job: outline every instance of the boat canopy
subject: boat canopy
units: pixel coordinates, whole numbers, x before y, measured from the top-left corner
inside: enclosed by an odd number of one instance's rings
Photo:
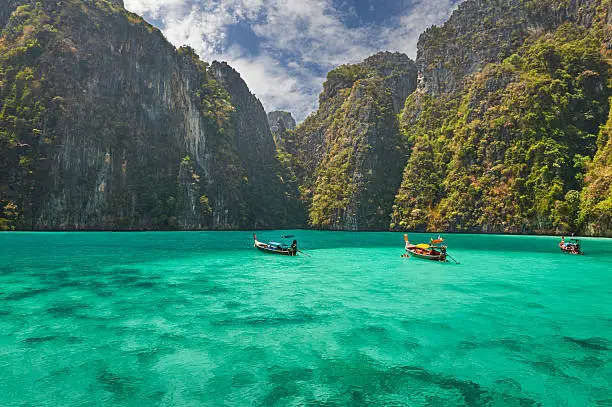
[[[428,249],[432,247],[428,244],[422,243],[420,244],[415,245],[415,247],[422,249]]]
[[[288,245],[284,243],[274,242],[271,241],[271,242],[266,243],[269,245],[275,246],[288,247]]]

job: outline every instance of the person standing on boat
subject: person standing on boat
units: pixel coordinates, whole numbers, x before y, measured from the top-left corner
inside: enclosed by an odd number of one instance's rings
[[[296,255],[298,250],[297,245],[297,240],[294,239],[290,247],[291,255],[294,256]]]

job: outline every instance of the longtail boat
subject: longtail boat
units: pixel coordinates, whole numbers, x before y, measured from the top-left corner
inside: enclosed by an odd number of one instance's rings
[[[274,242],[261,242],[257,240],[256,234],[253,234],[254,242],[254,247],[266,253],[293,256],[297,255],[297,243],[294,239],[294,243],[290,246],[284,243]]]
[[[441,244],[445,240],[439,237],[436,239],[431,239],[429,244],[425,243],[422,243],[414,245],[409,242],[407,234],[404,234],[405,246],[405,250],[413,256],[419,258],[428,260],[445,262],[447,257],[446,246]],[[409,255],[405,253],[404,257],[409,257]]]
[[[584,253],[581,249],[580,245],[580,241],[577,239],[569,239],[566,243],[564,236],[562,236],[562,240],[559,244],[559,248],[565,253],[577,255],[583,255]]]

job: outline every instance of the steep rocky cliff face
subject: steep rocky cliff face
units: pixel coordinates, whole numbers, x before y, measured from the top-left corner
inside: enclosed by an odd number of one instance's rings
[[[98,229],[282,227],[287,216],[277,211],[285,197],[279,177],[273,142],[263,110],[234,71],[219,63],[210,67],[187,48],[175,50],[155,28],[123,9],[121,1],[48,1],[29,4],[12,1],[0,6],[1,16],[12,15],[5,22],[0,40],[0,153],[3,163],[0,169],[0,197],[5,227],[44,229]]]
[[[274,138],[274,142],[276,147],[277,157],[281,167],[281,179],[285,187],[286,205],[286,209],[289,215],[291,223],[297,227],[305,227],[307,224],[307,215],[304,203],[301,199],[300,194],[300,184],[297,173],[301,169],[300,164],[297,158],[298,148],[298,144],[295,132],[296,123],[291,114],[292,113],[281,111],[268,112],[268,121]]]
[[[296,123],[291,114],[292,113],[281,111],[268,112],[268,122],[274,138],[274,142],[276,147],[277,155],[282,167],[282,177],[284,182],[292,184],[292,192],[295,199],[299,201],[298,184],[298,179],[296,174],[299,164],[296,158],[298,151],[298,145],[294,131]]]
[[[290,112],[280,111],[273,111],[268,113],[268,121],[272,134],[275,136],[283,133],[287,130],[292,130],[296,128],[296,123]]]
[[[342,66],[328,73],[317,111],[298,126],[286,111],[267,114],[236,71],[224,63],[204,64],[190,48],[174,49],[158,30],[124,9],[122,0],[4,0],[0,10],[0,229],[141,229],[145,228],[214,229],[300,226],[306,224],[316,228],[354,230],[397,229],[450,231],[532,233],[573,232],[612,236],[612,200],[610,99],[612,95],[612,2],[608,0],[466,0],[443,27],[432,27],[419,38],[417,63],[398,53],[379,53],[358,64]]]
[[[248,223],[258,227],[264,227],[272,225],[291,226],[302,226],[295,221],[295,216],[289,207],[288,196],[289,191],[282,178],[282,168],[276,156],[276,147],[268,123],[267,115],[261,103],[249,90],[246,84],[235,70],[225,63],[213,62],[211,69],[216,79],[229,93],[231,102],[235,109],[232,122],[236,136],[235,143],[239,160],[243,164],[247,174],[245,191],[249,210],[252,214],[252,220]]]
[[[296,173],[300,182],[303,200],[309,208],[309,223],[316,228],[354,230],[382,229],[388,226],[393,197],[399,185],[407,146],[399,131],[397,117],[406,97],[416,89],[417,73],[414,63],[405,54],[381,53],[368,58],[361,64],[341,66],[329,73],[319,100],[320,108],[295,130],[295,143],[288,150],[296,162]]]
[[[9,19],[12,12],[16,9],[18,5],[27,3],[25,1],[15,0],[5,0],[4,4],[0,8],[0,27],[5,27]]]
[[[597,142],[599,149],[587,174],[586,180],[586,186],[582,192],[582,203],[580,215],[580,220],[584,225],[586,233],[596,236],[605,236],[612,237],[612,110],[611,108],[607,124],[603,126]]]
[[[598,127],[608,119],[611,66],[609,52],[610,1],[533,2],[527,1],[467,0],[444,26],[428,30],[420,39],[418,62],[424,72],[424,85],[408,98],[401,120],[402,128],[413,147],[395,203],[392,228],[407,229],[526,233],[580,232],[584,226],[580,218],[580,195],[589,161],[596,154]]]
[[[585,232],[591,235],[612,237],[612,96],[609,100],[610,108],[606,124],[602,126],[597,141],[597,152],[591,164],[587,165],[588,171],[585,180],[585,186],[582,191],[580,212],[578,222]],[[607,21],[603,29],[604,42],[601,51],[608,64],[612,67],[612,2],[607,2]],[[612,89],[612,73],[608,79],[608,89]]]
[[[516,51],[528,37],[547,32],[553,31],[562,24],[572,22],[588,28],[592,26],[601,8],[607,6],[600,0],[574,0],[568,1],[546,0],[469,0],[462,3],[442,27],[431,27],[420,36],[418,43],[417,63],[424,76],[424,82],[430,92],[436,95],[460,90],[463,86],[466,76],[481,70],[488,63],[499,63]]]

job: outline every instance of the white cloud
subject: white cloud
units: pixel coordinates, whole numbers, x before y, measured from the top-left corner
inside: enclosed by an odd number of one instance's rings
[[[432,24],[439,24],[447,18],[454,7],[453,0],[418,0],[407,7],[406,13],[397,17],[392,27],[366,26],[348,28],[343,23],[343,15],[332,6],[332,0],[124,0],[126,8],[154,21],[175,46],[191,45],[205,61],[225,60],[238,71],[251,89],[261,100],[267,111],[279,109],[290,110],[299,122],[316,108],[317,97],[325,78],[320,74],[344,63],[356,63],[377,52],[384,50],[405,52],[414,59],[419,34]],[[238,23],[248,24],[259,40],[259,52],[255,55],[233,44],[228,43],[228,27]]]
[[[253,30],[263,41],[265,51],[273,52],[280,50],[294,54],[300,61],[322,65],[328,69],[344,63],[356,62],[377,51],[372,45],[368,44],[366,29],[359,28],[349,29],[341,21],[341,17],[331,6],[331,0],[312,0],[305,2],[298,0],[276,0],[267,9],[267,18],[265,22],[253,24]]]
[[[291,68],[285,66],[276,59],[264,54],[252,57],[248,56],[237,46],[226,50],[225,56],[231,61],[231,66],[239,72],[243,80],[248,84],[250,91],[256,95],[262,102],[267,111],[280,110],[291,111],[295,118],[304,119],[308,114],[316,109],[316,102],[325,78],[318,76],[294,63],[290,63]]]
[[[447,19],[458,4],[454,4],[453,0],[419,0],[413,7],[410,12],[400,16],[398,25],[391,28],[385,28],[381,30],[381,37],[389,50],[399,51],[405,53],[412,58],[416,58],[417,43],[420,34],[432,25],[439,24]]]

